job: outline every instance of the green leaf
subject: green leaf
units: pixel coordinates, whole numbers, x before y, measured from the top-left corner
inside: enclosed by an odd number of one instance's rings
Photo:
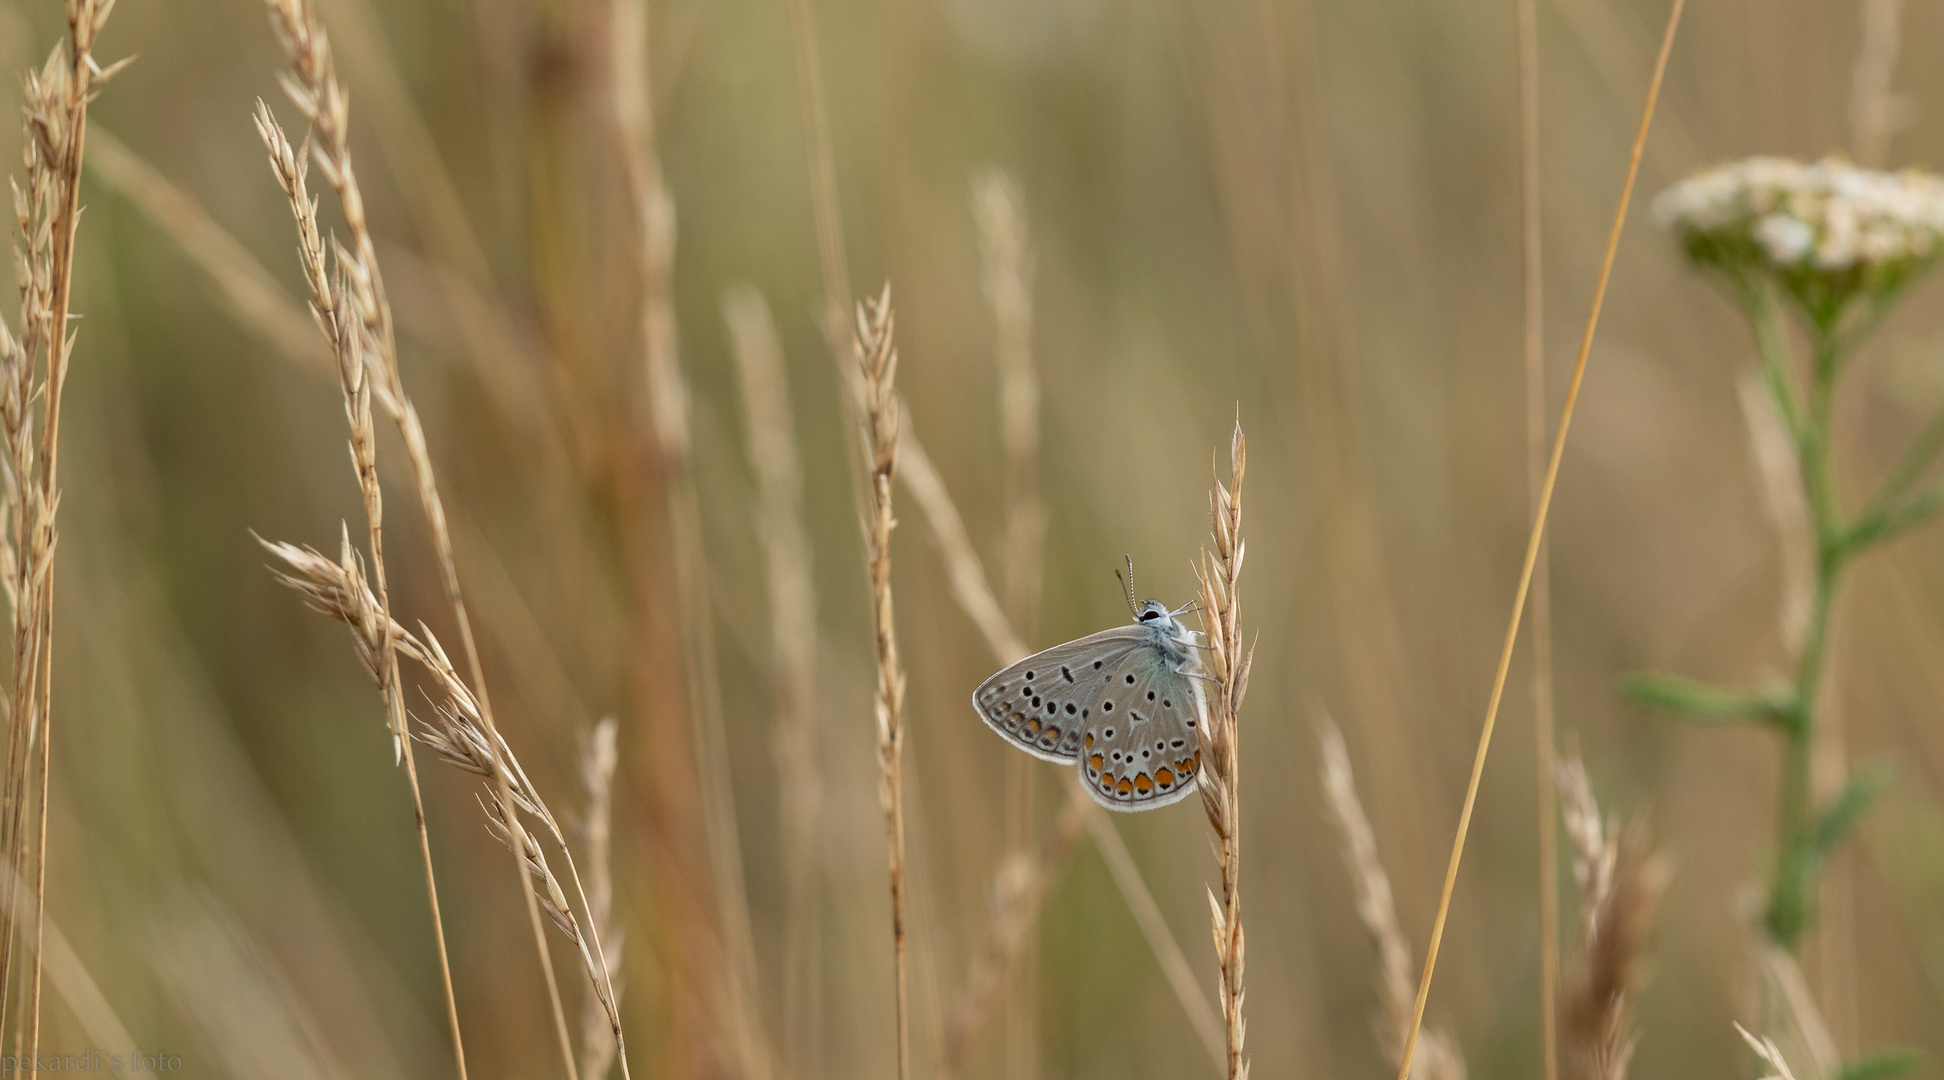
[[[1768,697],[1724,689],[1680,676],[1664,674],[1637,674],[1624,679],[1621,688],[1623,696],[1644,706],[1717,721],[1779,723],[1786,712],[1786,704]]]
[[[1903,1048],[1897,1048],[1874,1053],[1845,1065],[1835,1074],[1833,1080],[1892,1080],[1915,1072],[1926,1064],[1927,1057],[1919,1051]]]
[[[1893,782],[1893,772],[1887,764],[1877,764],[1860,769],[1852,775],[1837,798],[1821,815],[1816,827],[1814,845],[1819,856],[1827,858],[1846,837],[1869,806]]]

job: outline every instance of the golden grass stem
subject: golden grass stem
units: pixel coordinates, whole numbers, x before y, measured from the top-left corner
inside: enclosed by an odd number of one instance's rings
[[[745,1077],[766,1078],[771,1070],[754,1001],[758,983],[754,939],[729,765],[700,501],[694,469],[687,385],[682,371],[673,292],[673,264],[676,240],[675,207],[664,180],[654,129],[649,76],[649,17],[645,0],[613,0],[610,5],[611,63],[607,85],[616,140],[635,213],[635,263],[641,286],[640,343],[648,416],[664,469],[677,602],[685,634],[685,674],[704,797],[702,815],[708,839],[718,920],[733,971],[727,982],[733,1045]]]
[[[95,40],[112,12],[115,0],[66,0],[67,34],[40,69],[26,72],[23,99],[23,182],[13,186],[18,231],[15,252],[22,301],[19,337],[0,331],[5,377],[0,426],[4,428],[8,530],[5,547],[13,626],[12,679],[6,712],[9,731],[0,841],[10,881],[17,881],[31,851],[33,870],[29,968],[19,1018],[13,1025],[15,1054],[25,1053],[25,1075],[37,1076],[46,918],[47,849],[51,762],[55,554],[58,542],[60,428],[63,392],[76,334],[69,327],[89,104],[128,60],[102,68],[91,55]],[[16,969],[16,938],[22,933],[14,904],[0,916],[0,1030],[5,1030]],[[36,395],[41,407],[37,432],[32,414]]]
[[[872,593],[877,681],[875,708],[881,784],[880,796],[886,818],[895,976],[897,1076],[902,1080],[910,1076],[908,999],[903,765],[905,676],[898,650],[891,586],[891,534],[894,527],[893,496],[899,461],[899,425],[901,409],[895,386],[897,355],[893,342],[894,321],[888,284],[878,298],[858,305],[855,352],[864,388],[863,428],[870,514],[861,521]]]
[[[1540,953],[1540,999],[1542,1074],[1545,1080],[1558,1080],[1557,1000],[1560,964],[1559,947],[1558,845],[1556,832],[1554,786],[1555,753],[1549,540],[1542,537],[1535,568],[1531,604],[1533,662],[1530,689],[1533,703]],[[1518,61],[1521,194],[1524,364],[1527,417],[1526,461],[1529,499],[1535,515],[1543,482],[1546,419],[1543,308],[1543,272],[1537,0],[1516,0]]]
[[[1211,926],[1217,953],[1227,1080],[1246,1080],[1250,1068],[1245,1052],[1246,1023],[1243,1014],[1246,945],[1239,886],[1241,863],[1239,765],[1239,709],[1246,694],[1254,648],[1244,651],[1239,630],[1239,575],[1247,552],[1241,532],[1247,442],[1238,421],[1232,433],[1230,482],[1215,480],[1210,500],[1213,552],[1204,549],[1197,571],[1200,584],[1200,605],[1207,646],[1201,666],[1215,682],[1213,700],[1207,700],[1196,739],[1207,762],[1197,779],[1204,811],[1214,835],[1221,889],[1219,900],[1210,890]]]
[[[1008,664],[1025,656],[1029,651],[1016,634],[982,567],[963,521],[934,464],[910,431],[910,417],[907,409],[900,426],[904,436],[900,477],[924,514],[946,565],[949,585],[955,600],[972,620],[994,654]]]
[[[760,291],[740,286],[724,295],[723,309],[738,370],[758,491],[758,530],[763,547],[770,603],[772,679],[776,718],[773,747],[779,787],[778,810],[782,852],[785,914],[782,1007],[784,1057],[802,1080],[813,1080],[822,1074],[821,949],[820,828],[822,788],[818,765],[816,599],[811,551],[802,520],[802,468],[798,458],[786,370],[772,317]]]
[[[354,470],[362,497],[379,615],[377,656],[372,669],[385,704],[387,726],[392,736],[395,756],[404,763],[413,799],[414,819],[431,914],[457,1074],[463,1080],[467,1074],[463,1044],[415,754],[407,724],[395,649],[389,632],[392,623],[383,538],[383,506],[364,339],[345,288],[345,277],[330,272],[316,215],[316,205],[306,187],[306,164],[274,125],[260,118],[260,130],[268,145],[273,166],[291,204],[298,226],[300,255],[312,295],[312,313],[331,348],[348,425]]]
[[[1042,582],[1044,518],[1039,485],[1039,389],[1032,348],[1033,302],[1033,263],[1023,197],[1017,181],[996,167],[976,173],[972,182],[972,206],[981,256],[983,289],[993,317],[1005,507],[1003,583],[1010,622],[1030,636],[1037,619]],[[1006,1070],[1012,1080],[1032,1080],[1038,1074],[1035,983],[1027,979],[1004,1003]],[[1037,767],[1028,755],[1008,755],[1005,773],[1005,833],[1008,844],[1020,858],[1031,846],[1036,820],[1034,792]],[[1012,962],[1028,966],[1027,934],[1022,929]]]
[[[617,739],[618,725],[613,716],[599,720],[584,742],[581,759],[582,781],[587,800],[582,829],[589,869],[589,887],[582,898],[589,923],[600,946],[599,958],[604,970],[620,966],[624,941],[622,928],[615,922],[612,871],[613,778],[618,761]],[[604,1080],[620,1047],[609,1029],[609,1015],[597,992],[591,989],[583,1003],[581,1019],[581,1054],[579,1071],[584,1080]],[[620,988],[616,987],[614,1005],[618,1008]]]
[[[1510,616],[1440,896],[1398,1079],[1407,1080],[1446,922],[1465,843],[1521,621],[1538,558],[1564,448],[1588,362],[1590,351],[1648,134],[1685,0],[1673,0],[1648,90],[1598,276],[1595,293],[1570,380],[1539,496]]]

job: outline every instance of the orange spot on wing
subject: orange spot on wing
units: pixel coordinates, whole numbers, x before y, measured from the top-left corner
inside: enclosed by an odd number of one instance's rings
[[[1037,737],[1042,725],[1039,719],[1035,718],[1028,722],[1025,729],[1025,733],[1029,736]]]
[[[1093,734],[1088,733],[1085,738],[1085,745],[1086,749],[1091,750],[1095,740]]]
[[[1104,760],[1101,754],[1095,753],[1090,757],[1089,762],[1090,766],[1096,771],[1104,768]]]
[[[1134,786],[1142,795],[1146,795],[1152,792],[1154,786],[1153,782],[1146,772],[1141,772],[1135,779]]]
[[[1117,787],[1117,791],[1119,795],[1124,796],[1131,794],[1133,787],[1132,781],[1124,777],[1119,780]]]
[[[1164,789],[1172,787],[1175,781],[1175,776],[1173,772],[1164,765],[1157,771],[1155,779]]]

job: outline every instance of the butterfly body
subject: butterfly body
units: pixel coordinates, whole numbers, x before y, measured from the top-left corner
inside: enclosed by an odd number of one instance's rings
[[[1135,624],[1107,629],[1027,657],[987,679],[974,693],[975,711],[1005,740],[1038,758],[1077,766],[1081,783],[1099,804],[1118,811],[1144,810],[1172,804],[1193,792],[1200,765],[1197,729],[1204,711],[1195,636],[1160,602],[1147,599],[1137,608]]]

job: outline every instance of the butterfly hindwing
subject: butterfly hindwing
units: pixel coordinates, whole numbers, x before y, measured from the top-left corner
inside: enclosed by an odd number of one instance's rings
[[[1144,643],[1105,667],[1106,678],[1091,706],[1089,718],[1082,726],[1079,768],[1081,782],[1098,803],[1117,811],[1145,810],[1172,804],[1187,796],[1194,788],[1200,764],[1196,727],[1202,714],[1200,688],[1193,677],[1172,667],[1160,647]]]
[[[974,693],[975,709],[986,723],[1015,746],[1039,758],[1060,763],[1075,763],[1083,744],[1082,727],[1095,722],[1097,706],[1111,673],[1120,671],[1130,653],[1155,651],[1145,645],[1148,635],[1142,626],[1126,626],[1108,629],[1027,657],[987,679]]]

